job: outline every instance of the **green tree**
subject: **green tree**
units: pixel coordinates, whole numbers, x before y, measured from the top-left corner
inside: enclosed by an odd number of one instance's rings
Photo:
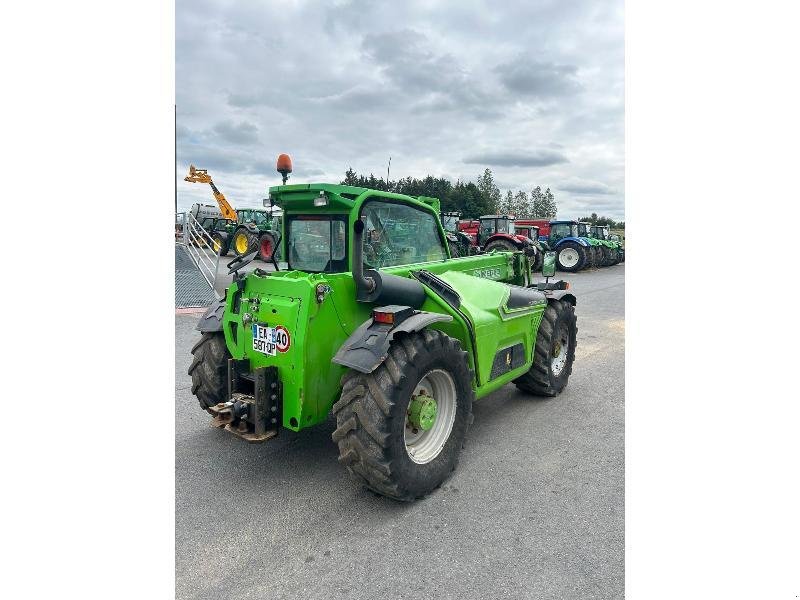
[[[484,172],[478,179],[476,184],[479,191],[484,197],[489,213],[496,214],[499,209],[501,201],[501,193],[494,181],[492,171],[487,167]]]

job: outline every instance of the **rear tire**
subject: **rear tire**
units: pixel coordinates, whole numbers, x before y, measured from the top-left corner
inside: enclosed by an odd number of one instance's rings
[[[610,266],[612,263],[612,254],[611,249],[607,246],[603,246],[602,249],[603,256],[602,261],[602,266]]]
[[[270,233],[268,232],[261,235],[258,241],[259,258],[266,262],[271,260],[276,248],[276,238]]]
[[[227,348],[222,331],[212,333],[203,333],[201,338],[191,350],[194,358],[188,370],[188,374],[192,377],[192,392],[197,398],[202,409],[207,410],[212,406],[227,400],[227,372],[228,360],[231,356]]]
[[[229,241],[227,237],[222,235],[219,233],[214,233],[212,236],[213,247],[217,253],[221,256],[227,256],[229,249],[228,243]]]
[[[254,235],[253,235],[243,227],[241,227],[234,232],[231,241],[231,245],[236,256],[242,256],[253,252],[257,246],[257,240]]]
[[[566,387],[573,366],[577,332],[577,321],[573,305],[565,301],[552,301],[546,308],[538,329],[533,363],[528,372],[513,381],[521,391],[540,396],[556,396]]]
[[[584,247],[577,243],[572,241],[567,241],[559,247],[557,251],[556,262],[559,270],[569,272],[575,272],[579,271],[586,265],[587,257],[586,251]]]
[[[502,239],[498,239],[500,240],[495,240],[487,244],[484,249],[487,253],[493,250],[513,252],[520,250],[517,246],[508,240]]]
[[[428,329],[395,338],[392,342],[386,360],[370,374],[349,370],[342,379],[341,397],[332,408],[338,425],[331,438],[339,447],[339,460],[361,484],[378,493],[397,500],[410,501],[423,497],[441,485],[455,469],[472,416],[473,391],[472,374],[468,366],[467,355],[458,341],[439,331]],[[430,383],[439,408],[432,427],[426,431],[410,429],[408,415],[413,393]]]

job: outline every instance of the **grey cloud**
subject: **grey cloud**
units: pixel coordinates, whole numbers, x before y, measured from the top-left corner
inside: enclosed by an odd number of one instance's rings
[[[477,164],[489,166],[512,167],[540,167],[554,165],[568,162],[568,159],[561,153],[549,150],[539,150],[531,152],[489,152],[474,154],[463,158],[463,162],[469,164]]]
[[[611,194],[612,190],[605,184],[596,182],[578,182],[572,183],[562,184],[558,186],[559,190],[582,195],[604,195]]]
[[[581,84],[576,80],[577,67],[573,65],[564,65],[534,61],[529,61],[521,58],[498,66],[497,71],[500,79],[507,89],[514,93],[532,96],[546,97],[559,96],[576,93],[581,90]]]
[[[216,124],[213,129],[214,133],[224,140],[237,144],[248,144],[256,142],[258,138],[258,127],[251,123],[244,121],[235,124],[232,120],[227,120]]]

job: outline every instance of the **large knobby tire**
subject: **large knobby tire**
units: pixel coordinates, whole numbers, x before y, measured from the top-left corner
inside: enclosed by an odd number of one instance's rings
[[[227,400],[227,378],[228,360],[231,356],[227,348],[222,331],[212,333],[203,333],[201,338],[191,350],[194,358],[188,370],[188,374],[192,377],[192,392],[197,398],[201,407],[206,411],[210,407]]]
[[[236,256],[242,256],[253,252],[257,246],[257,238],[242,226],[234,232],[231,241],[231,246]]]
[[[624,248],[620,248],[619,251],[620,262],[624,262],[625,260],[625,255]]]
[[[266,232],[259,237],[258,244],[258,257],[263,261],[270,261],[276,249],[276,240],[272,233]]]
[[[534,257],[532,263],[531,269],[533,273],[540,273],[543,266],[544,253],[538,249],[537,249]]]
[[[611,264],[614,265],[618,264],[620,261],[620,253],[618,248],[613,248],[612,251],[612,259]]]
[[[215,251],[221,256],[226,256],[229,251],[229,239],[218,232],[212,235],[212,246]]]
[[[492,241],[485,246],[485,251],[488,252],[494,250],[512,252],[519,250],[519,249],[515,244],[508,240],[504,239],[500,239]]]
[[[456,258],[462,256],[460,244],[456,242],[452,241],[448,241],[448,245],[450,253],[451,258]]]
[[[592,268],[598,268],[602,266],[602,249],[600,245],[596,245],[591,248],[593,257],[592,262]]]
[[[378,493],[397,500],[410,501],[423,497],[439,487],[455,469],[472,416],[474,393],[466,354],[457,340],[435,330],[425,330],[394,338],[386,360],[369,375],[350,370],[343,376],[341,397],[332,408],[338,425],[331,438],[338,444],[340,460],[360,483]],[[438,411],[432,427],[426,431],[411,427],[407,417],[413,395],[427,388],[436,401]]]
[[[585,248],[576,242],[568,241],[562,244],[557,250],[556,263],[559,270],[569,272],[576,272],[581,270],[586,264],[587,260],[587,256]]]
[[[551,301],[546,308],[538,329],[533,363],[528,372],[513,381],[519,389],[525,392],[540,396],[557,396],[567,384],[573,367],[577,332],[577,321],[574,308],[570,303],[563,301]]]
[[[607,246],[603,246],[602,249],[603,254],[602,263],[603,266],[610,266],[612,263],[612,253],[611,248]]]

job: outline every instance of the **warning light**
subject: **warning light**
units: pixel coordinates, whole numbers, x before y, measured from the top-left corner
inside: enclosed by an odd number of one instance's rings
[[[394,313],[383,312],[373,311],[373,321],[377,323],[388,324],[394,324]]]
[[[292,171],[292,164],[290,156],[287,154],[279,154],[277,161],[277,171],[282,174],[283,180],[284,185]]]

